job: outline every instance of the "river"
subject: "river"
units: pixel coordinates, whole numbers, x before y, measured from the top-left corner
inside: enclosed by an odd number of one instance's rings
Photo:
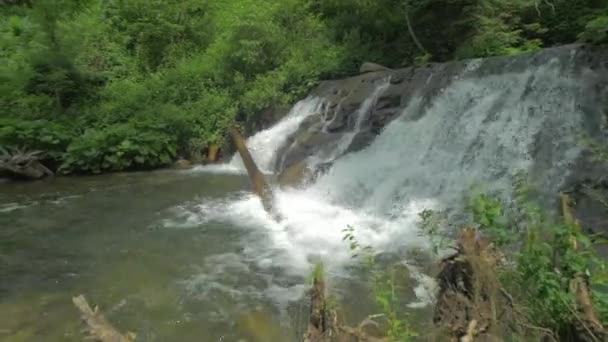
[[[288,232],[283,225],[269,221],[258,200],[246,191],[248,182],[244,175],[194,171],[159,171],[83,177],[60,177],[32,183],[4,183],[0,195],[0,338],[4,341],[82,341],[78,314],[71,301],[72,295],[85,294],[91,303],[98,304],[111,321],[121,329],[135,331],[140,341],[296,341],[304,330],[308,309],[306,296],[313,260],[306,259],[315,254],[328,260],[332,291],[342,304],[347,317],[354,322],[375,311],[365,277],[350,262],[348,245],[341,242],[341,229],[323,232],[327,227],[312,226],[305,232]],[[290,220],[312,225],[325,214],[336,213],[331,209],[321,210],[312,202],[292,203],[291,207],[302,211]],[[407,300],[415,300],[412,293]]]

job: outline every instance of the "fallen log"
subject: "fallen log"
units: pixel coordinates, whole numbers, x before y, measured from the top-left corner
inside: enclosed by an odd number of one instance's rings
[[[101,342],[134,342],[136,338],[135,334],[130,332],[123,334],[113,327],[109,321],[104,316],[96,306],[93,310],[83,295],[80,295],[72,298],[73,304],[77,307],[81,314],[81,319],[87,326],[85,329],[88,335],[85,339]]]
[[[276,211],[274,207],[274,194],[264,175],[260,171],[247,148],[245,140],[241,135],[236,128],[232,128],[229,130],[235,145],[244,164],[251,182],[254,191],[259,197],[265,210],[274,216],[276,220],[280,219],[280,215]]]
[[[0,173],[14,179],[24,179],[29,180],[40,179],[48,176],[52,176],[54,173],[41,163],[40,159],[42,158],[43,152],[41,151],[27,151],[23,149],[17,148],[11,150],[4,148],[0,148]]]

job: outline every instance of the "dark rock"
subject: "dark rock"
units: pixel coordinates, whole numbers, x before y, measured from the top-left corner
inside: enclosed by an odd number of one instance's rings
[[[190,169],[193,167],[192,163],[188,160],[184,159],[179,159],[173,164],[173,168],[182,170],[185,169]]]
[[[297,187],[305,183],[306,179],[310,177],[312,174],[311,170],[308,169],[306,160],[300,160],[300,161],[292,165],[281,172],[278,178],[278,182],[281,187]]]
[[[402,75],[398,74],[399,75],[393,75],[390,80],[390,84],[394,85],[401,84],[405,79],[406,78]]]
[[[585,151],[574,166],[574,170],[569,178],[565,187],[564,192],[569,193],[575,204],[574,209],[574,213],[582,228],[589,233],[602,234],[608,238],[608,162],[599,163],[595,161],[592,151]]]
[[[366,62],[361,65],[360,69],[360,73],[362,74],[366,73],[384,71],[389,71],[390,69],[379,64],[368,62]],[[362,83],[364,80],[363,78]]]
[[[348,123],[348,119],[344,112],[340,112],[336,114],[336,115],[330,123],[326,126],[326,130],[329,132],[333,133],[338,132],[346,128]]]
[[[376,111],[375,110],[368,120],[368,124],[374,134],[379,134],[383,127],[384,127],[394,119],[398,116],[399,109],[387,108],[389,109],[385,109]]]
[[[309,149],[308,150],[301,146],[294,143],[288,150],[285,154],[283,158],[282,163],[278,168],[278,170],[284,170],[290,167],[312,155],[313,151]]]
[[[351,143],[345,152],[346,153],[356,152],[364,149],[371,144],[371,143],[377,135],[370,129],[368,130],[362,131],[356,134]]]
[[[399,107],[401,104],[401,96],[399,95],[391,95],[387,96],[384,96],[379,98],[376,105],[376,109],[382,109]]]
[[[336,141],[338,137],[336,134],[320,132],[312,132],[303,140],[297,142],[302,146],[307,149],[311,149],[317,146],[321,146],[330,142]]]

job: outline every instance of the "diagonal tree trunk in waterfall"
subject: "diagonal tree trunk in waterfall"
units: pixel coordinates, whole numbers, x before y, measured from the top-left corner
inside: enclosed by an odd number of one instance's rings
[[[273,195],[272,190],[265,177],[260,171],[248,150],[244,139],[237,129],[231,127],[230,133],[247,171],[249,177],[254,191],[260,198],[265,210],[271,214],[273,211]]]

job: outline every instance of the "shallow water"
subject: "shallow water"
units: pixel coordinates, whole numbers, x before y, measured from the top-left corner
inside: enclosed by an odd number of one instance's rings
[[[226,218],[227,206],[237,203],[231,215],[238,215],[239,205],[258,206],[258,201],[247,192],[247,180],[244,176],[194,172],[161,171],[155,172],[50,179],[42,182],[0,184],[0,341],[82,341],[77,311],[70,300],[73,295],[85,294],[91,303],[99,305],[111,321],[121,330],[136,332],[140,341],[289,341],[301,336],[307,315],[305,294],[310,264],[306,265],[285,261],[290,252],[275,241],[276,235],[258,222],[247,222],[247,216]],[[355,270],[346,266],[329,268],[332,292],[342,304],[347,318],[354,321],[374,312],[369,293]]]

